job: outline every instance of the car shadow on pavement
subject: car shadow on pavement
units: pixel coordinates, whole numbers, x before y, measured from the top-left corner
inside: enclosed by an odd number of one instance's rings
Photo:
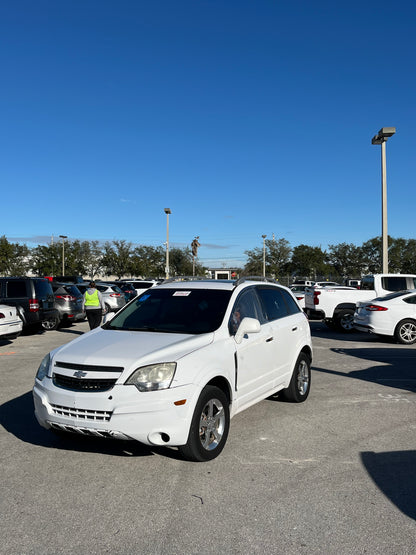
[[[112,456],[125,457],[145,457],[158,454],[168,458],[180,459],[179,453],[174,449],[167,447],[154,448],[135,441],[127,441],[112,439],[105,439],[62,432],[57,434],[50,430],[46,430],[39,425],[34,414],[32,391],[28,391],[27,393],[9,401],[0,406],[0,424],[10,433],[22,441],[28,443],[49,448],[90,453],[99,453]]]
[[[391,348],[387,347],[379,348],[376,347],[351,349],[345,348],[334,348],[330,350],[339,354],[367,360],[373,363],[377,363],[361,370],[355,370],[348,372],[344,372],[317,367],[313,366],[312,369],[319,372],[376,383],[387,387],[416,392],[416,350],[403,346],[401,349],[399,345],[398,348]]]
[[[415,471],[416,465],[416,450],[384,452],[379,453],[371,452],[361,452],[361,458],[362,462],[369,475],[377,486],[389,500],[397,506],[399,510],[412,519],[416,520],[416,475]]]
[[[13,340],[4,339],[0,339],[0,347],[2,347],[10,345],[13,343]]]
[[[319,337],[319,338],[350,342],[386,342],[390,343],[393,341],[388,338],[381,338],[378,336],[373,334],[356,331],[345,332],[334,330],[329,328],[322,322],[310,322],[311,333],[312,337]]]

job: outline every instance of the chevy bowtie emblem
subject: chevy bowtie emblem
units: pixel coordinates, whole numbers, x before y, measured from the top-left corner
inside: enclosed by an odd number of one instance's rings
[[[79,371],[74,372],[73,376],[76,377],[81,378],[86,376],[87,374],[87,372],[84,372],[79,370]]]

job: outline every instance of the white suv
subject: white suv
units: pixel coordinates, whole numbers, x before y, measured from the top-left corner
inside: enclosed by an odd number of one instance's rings
[[[105,324],[54,350],[45,357],[38,370],[33,391],[36,417],[42,426],[57,430],[110,438],[131,439],[153,446],[178,446],[183,456],[189,460],[206,461],[214,458],[222,451],[228,435],[230,420],[237,413],[279,391],[291,402],[305,401],[310,391],[312,350],[309,323],[289,289],[268,281],[243,281],[223,282],[212,280],[169,282],[151,289],[134,299]]]

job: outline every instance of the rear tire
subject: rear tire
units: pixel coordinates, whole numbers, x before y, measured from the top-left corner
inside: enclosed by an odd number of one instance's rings
[[[401,320],[396,327],[394,334],[395,339],[400,343],[408,345],[412,344],[416,342],[416,321],[409,319]]]
[[[48,320],[44,320],[41,322],[42,328],[46,331],[50,331],[55,330],[59,327],[60,319],[56,316],[52,316],[47,319]]]
[[[187,444],[179,447],[179,451],[185,459],[197,462],[203,462],[211,460],[215,458],[220,454],[224,447],[228,436],[230,422],[229,407],[229,402],[223,391],[217,387],[213,386],[206,386],[202,391],[195,409],[190,428]]]
[[[353,331],[354,327],[354,309],[344,309],[339,312],[336,317],[335,324],[336,328],[341,331],[345,332],[349,332]]]
[[[309,357],[304,353],[300,353],[295,366],[290,383],[288,388],[282,390],[282,393],[285,399],[291,402],[301,403],[305,401],[309,394],[311,382],[311,362]]]

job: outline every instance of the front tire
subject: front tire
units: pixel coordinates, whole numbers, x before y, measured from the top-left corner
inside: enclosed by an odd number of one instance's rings
[[[409,319],[405,319],[398,323],[395,330],[394,335],[395,339],[400,343],[409,345],[416,342],[416,321]]]
[[[311,360],[305,353],[301,353],[298,358],[288,388],[282,390],[282,394],[286,400],[297,403],[304,402],[307,398],[309,394],[311,382]]]
[[[228,436],[230,422],[229,407],[229,402],[223,391],[217,387],[213,386],[206,386],[201,393],[195,409],[190,428],[187,444],[179,447],[179,451],[185,459],[197,462],[203,462],[211,460],[215,458],[220,454],[224,447]]]

